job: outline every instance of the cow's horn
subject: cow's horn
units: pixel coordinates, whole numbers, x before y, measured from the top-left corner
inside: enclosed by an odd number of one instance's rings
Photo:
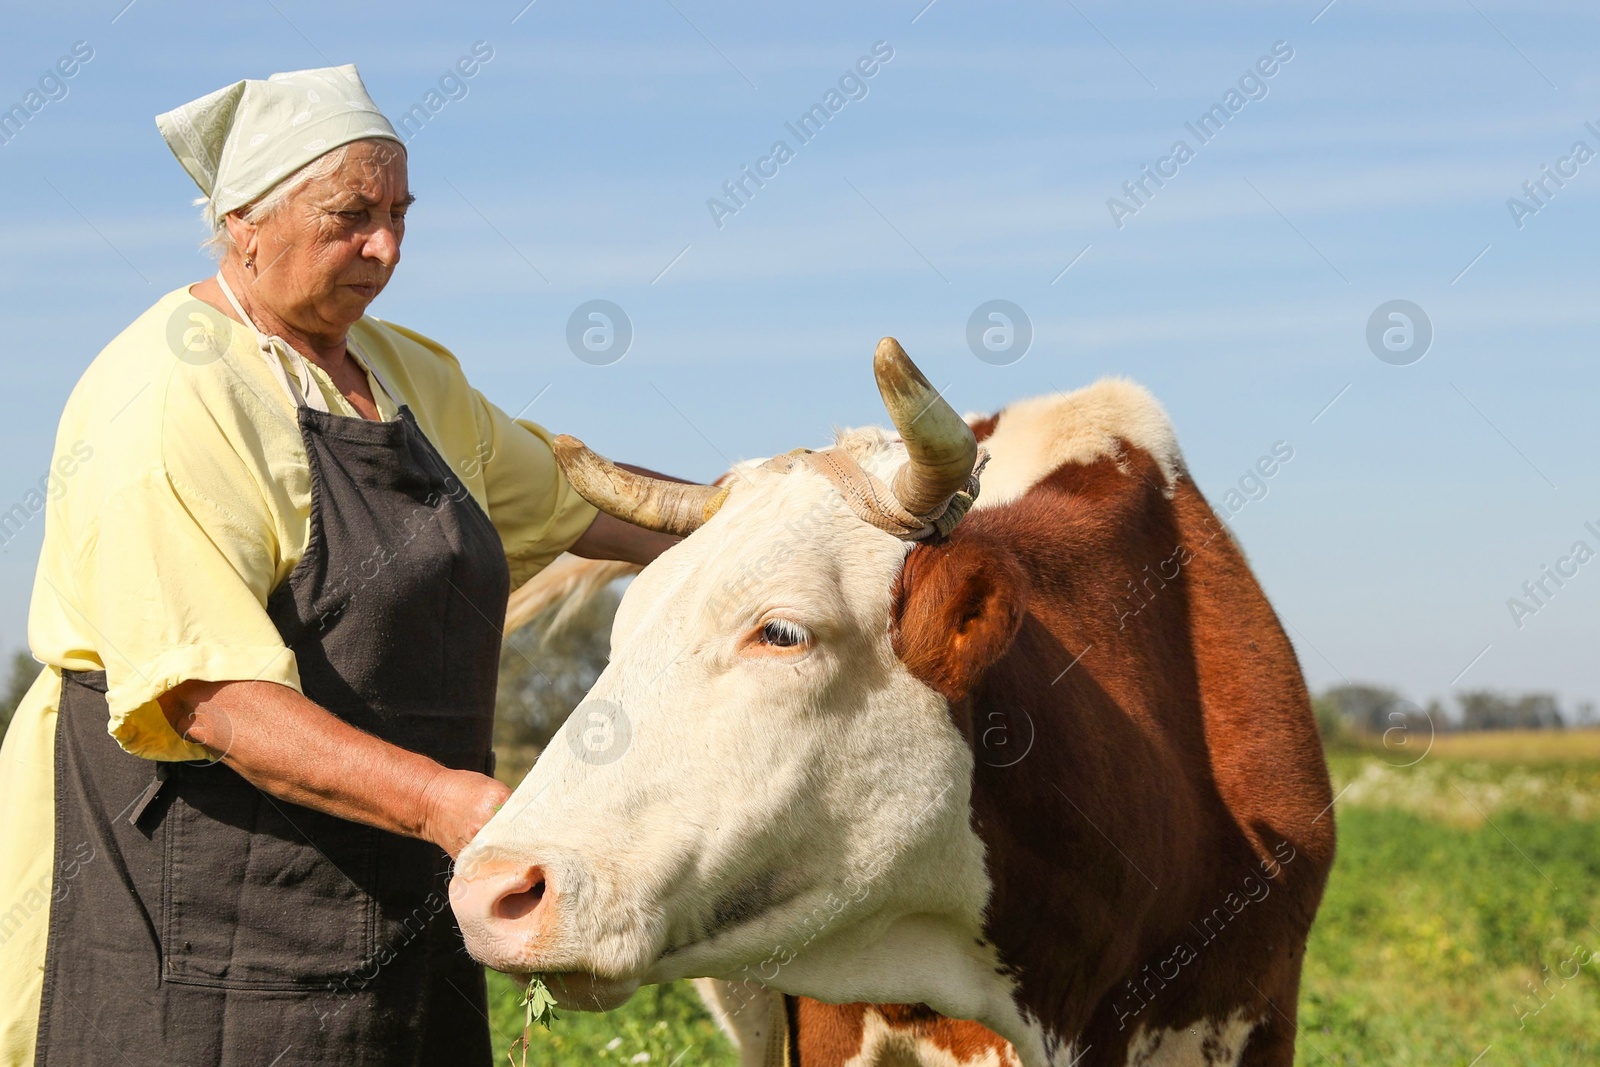
[[[905,444],[909,459],[895,474],[891,488],[898,502],[915,516],[926,516],[938,512],[954,493],[963,488],[973,468],[977,454],[977,442],[969,426],[937,392],[893,337],[884,337],[878,344],[874,359],[875,377],[888,413]]]
[[[562,434],[554,437],[553,448],[560,467],[579,494],[601,511],[638,526],[664,533],[685,536],[697,529],[715,512],[725,494],[725,490],[710,486],[657,479],[629,471],[598,455],[576,438]]]

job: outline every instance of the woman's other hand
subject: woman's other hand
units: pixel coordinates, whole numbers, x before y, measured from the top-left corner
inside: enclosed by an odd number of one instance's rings
[[[472,771],[441,769],[424,792],[422,837],[438,845],[454,858],[499,809],[513,793],[509,788],[495,779]]]

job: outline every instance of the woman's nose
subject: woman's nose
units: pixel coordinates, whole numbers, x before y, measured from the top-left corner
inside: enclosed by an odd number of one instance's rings
[[[400,235],[393,226],[386,224],[379,224],[368,238],[363,253],[365,257],[375,259],[389,269],[394,269],[400,258]]]

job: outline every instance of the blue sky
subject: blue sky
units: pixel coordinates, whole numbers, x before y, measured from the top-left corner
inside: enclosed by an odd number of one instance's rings
[[[1563,163],[1579,140],[1600,151],[1600,25],[1583,3],[1132,4],[1079,0],[980,6],[965,0],[739,5],[693,0],[352,5],[260,0],[228,5],[117,0],[10,9],[0,47],[0,107],[17,103],[80,40],[94,54],[0,151],[0,323],[8,388],[0,394],[0,512],[43,476],[59,411],[80,371],[112,336],[161,295],[208,273],[192,186],[155,132],[153,115],[245,76],[352,61],[391,118],[419,103],[478,41],[494,52],[410,140],[414,208],[401,269],[373,312],[441,339],[493,400],[587,441],[606,454],[705,479],[736,459],[826,441],[830,426],[882,422],[868,364],[877,337],[894,333],[960,410],[993,410],[1013,399],[1123,374],[1149,386],[1170,410],[1195,479],[1216,503],[1282,441],[1294,454],[1230,520],[1292,635],[1315,688],[1348,679],[1396,684],[1418,702],[1472,687],[1556,690],[1567,705],[1600,698],[1600,558],[1586,564],[1518,627],[1506,602],[1581,539],[1600,551],[1600,501],[1595,233],[1600,219],[1600,160]],[[604,367],[578,360],[565,343],[569,315],[593,298],[619,304],[635,331],[627,356]],[[1381,362],[1366,343],[1368,317],[1395,298],[1418,304],[1433,326],[1431,348],[1408,366]],[[1034,330],[1028,353],[1005,366],[976,358],[966,341],[969,315],[991,298],[1021,306]],[[42,517],[0,550],[0,649],[21,645]],[[893,54],[807,144],[786,130],[880,42]],[[1187,129],[1277,45],[1292,52],[1206,144]],[[782,138],[794,153],[720,228],[706,203]],[[1134,213],[1115,220],[1107,202],[1184,139],[1195,152]],[[1534,206],[1521,189],[1547,165],[1577,171]],[[1511,196],[1540,210],[1513,218]]]

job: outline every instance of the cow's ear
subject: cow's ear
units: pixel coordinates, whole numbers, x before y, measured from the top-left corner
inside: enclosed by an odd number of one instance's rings
[[[970,538],[931,545],[918,545],[909,552],[896,585],[890,632],[895,653],[914,675],[954,703],[964,698],[982,676],[1007,651],[1023,619],[1027,596],[1027,577],[1010,553]]]

